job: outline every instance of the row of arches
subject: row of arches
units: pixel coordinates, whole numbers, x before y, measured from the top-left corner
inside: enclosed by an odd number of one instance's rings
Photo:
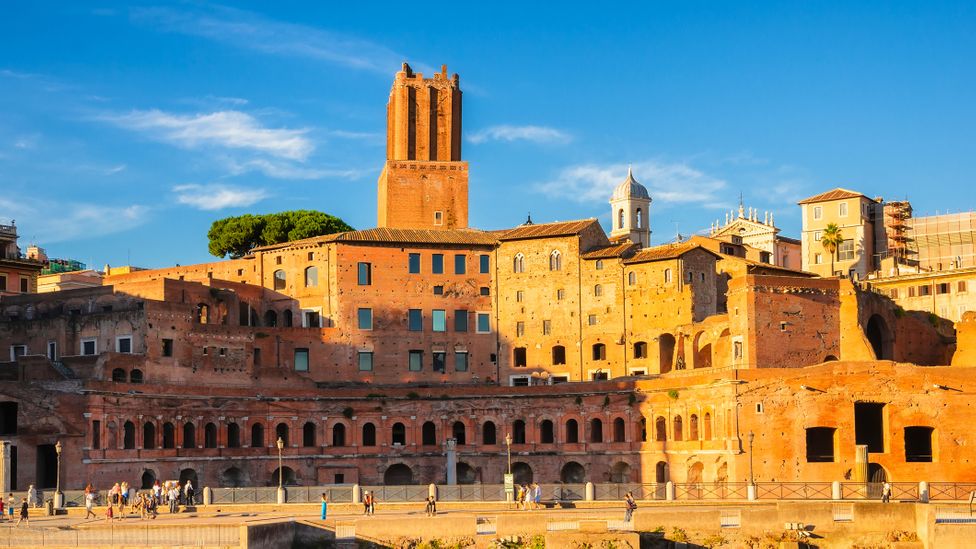
[[[558,250],[552,250],[549,255],[549,271],[560,271],[562,268],[562,253]],[[525,273],[525,257],[523,253],[519,252],[513,256],[513,273]]]
[[[113,382],[129,383],[138,384],[144,383],[144,375],[141,369],[132,369],[128,374],[124,368],[116,368],[112,370],[111,378]]]

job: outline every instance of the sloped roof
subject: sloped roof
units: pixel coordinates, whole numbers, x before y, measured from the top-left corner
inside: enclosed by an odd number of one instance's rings
[[[607,246],[593,249],[582,254],[581,258],[585,260],[606,259],[621,257],[628,257],[633,254],[639,246],[631,242],[627,241]]]
[[[524,225],[517,227],[496,235],[500,241],[554,237],[578,235],[589,227],[598,222],[595,218],[564,222]]]
[[[418,244],[477,245],[491,246],[498,243],[496,235],[483,231],[471,229],[438,230],[428,229],[408,229],[379,227],[369,229],[339,233],[255,248],[251,251],[263,251],[331,242],[364,242]]]
[[[841,188],[835,188],[835,189],[807,198],[798,202],[800,205],[804,204],[829,201],[834,200],[849,198],[863,197],[868,198],[864,194]]]
[[[642,249],[629,258],[624,260],[625,263],[638,263],[672,259],[678,258],[696,249],[699,249],[720,259],[724,257],[719,254],[708,249],[696,243],[683,242]]]

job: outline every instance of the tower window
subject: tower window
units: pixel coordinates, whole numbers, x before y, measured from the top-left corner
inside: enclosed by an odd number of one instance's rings
[[[553,250],[550,255],[550,271],[557,271],[561,270],[562,263],[561,258],[561,253],[557,250]]]
[[[521,253],[519,253],[514,256],[513,261],[513,273],[523,273],[525,268],[524,265],[524,255]]]
[[[443,224],[443,212],[441,211],[435,211],[434,214],[434,224],[435,226],[439,226]]]
[[[618,210],[618,229],[620,229],[624,228],[625,218],[625,214],[623,209]]]
[[[636,221],[636,228],[641,230],[643,221],[642,216],[642,211],[639,207],[636,211],[635,219]]]

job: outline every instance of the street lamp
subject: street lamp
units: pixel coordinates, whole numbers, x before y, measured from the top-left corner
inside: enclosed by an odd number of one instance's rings
[[[753,446],[755,435],[751,430],[748,434],[749,450],[749,482],[750,486],[755,486],[755,482],[753,472]]]
[[[54,504],[56,508],[61,508],[63,505],[63,494],[60,487],[61,459],[63,447],[59,439],[55,444],[55,448],[57,459],[57,466],[56,483],[55,500]]]
[[[284,446],[283,438],[279,436],[276,442],[276,444],[278,451],[278,458],[279,464],[278,473],[279,479],[277,494],[277,501],[279,505],[285,503],[285,491],[283,485],[283,476],[282,453]]]
[[[508,474],[510,475],[512,474],[511,457],[511,451],[512,437],[510,433],[506,433],[505,442],[507,447],[508,467]]]

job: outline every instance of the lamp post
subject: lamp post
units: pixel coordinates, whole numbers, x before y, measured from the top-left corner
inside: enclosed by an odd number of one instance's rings
[[[505,488],[506,500],[510,502],[514,501],[514,484],[512,475],[511,456],[511,445],[513,440],[511,434],[512,433],[507,433],[504,440],[507,450],[508,473],[505,480]]]
[[[63,447],[59,439],[55,445],[57,460],[56,487],[54,499],[54,508],[63,508],[63,494],[60,487],[61,458]]]
[[[755,486],[755,482],[753,472],[753,446],[755,435],[751,430],[748,434],[749,450],[749,486]]]
[[[511,451],[512,437],[510,433],[507,433],[505,439],[507,449],[508,471],[509,476],[512,474],[511,457]]]
[[[282,451],[284,447],[284,440],[279,436],[276,442],[276,444],[278,451],[278,459],[279,463],[278,472],[278,477],[277,504],[284,504],[286,500],[286,495],[283,483]]]

